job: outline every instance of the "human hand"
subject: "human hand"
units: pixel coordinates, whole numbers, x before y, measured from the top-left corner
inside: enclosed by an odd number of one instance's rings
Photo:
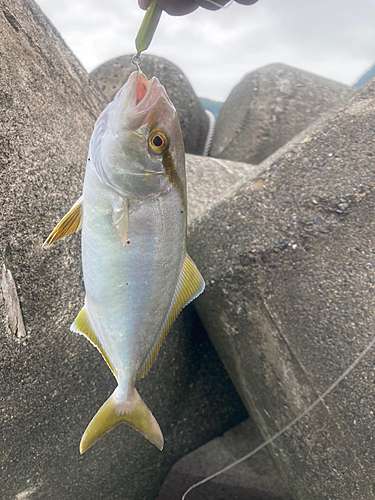
[[[194,11],[200,6],[206,9],[211,10],[218,10],[228,3],[230,0],[211,0],[214,2],[212,4],[210,0],[156,0],[157,4],[170,15],[179,16],[183,15],[188,14]],[[138,0],[138,3],[141,9],[146,10],[150,4],[152,0]],[[237,3],[245,5],[251,5],[257,2],[257,0],[235,0]]]

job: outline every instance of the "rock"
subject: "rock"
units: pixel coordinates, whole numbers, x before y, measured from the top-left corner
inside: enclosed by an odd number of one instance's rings
[[[209,124],[209,119],[199,99],[187,78],[179,68],[166,59],[150,55],[142,55],[142,71],[150,78],[155,75],[165,87],[170,98],[177,110],[184,139],[185,149],[188,154],[202,155],[208,132]],[[130,74],[136,69],[131,60],[134,55],[124,55],[106,62],[91,72],[90,77],[107,98],[107,102],[111,102],[117,92],[127,80]]]
[[[284,153],[264,162],[262,172],[255,181],[248,182],[193,224],[190,231],[189,251],[207,282],[206,292],[195,302],[198,312],[241,397],[265,439],[282,429],[325,392],[373,339],[375,318],[375,269],[373,265],[375,242],[375,181],[374,177],[375,81],[371,82],[339,112],[314,129],[309,129],[298,144],[293,143]],[[373,349],[324,401],[270,446],[274,461],[295,500],[369,500],[375,497],[373,474],[373,431],[375,392],[373,363],[374,353]]]
[[[254,164],[258,164],[304,129],[320,116],[343,105],[354,92],[352,87],[282,64],[271,64],[247,74],[234,88],[220,110],[210,151],[210,156]]]
[[[3,0],[0,10],[0,50],[2,65],[0,77],[0,195],[1,199],[0,242],[1,267],[0,330],[1,349],[0,368],[2,440],[1,455],[1,497],[5,499],[27,498],[76,500],[119,499],[153,499],[175,460],[248,417],[192,307],[184,311],[169,334],[151,372],[139,384],[139,391],[156,416],[164,432],[166,449],[161,453],[132,429],[120,426],[83,455],[79,455],[79,440],[89,421],[115,387],[115,380],[96,349],[85,339],[70,332],[69,327],[83,304],[84,296],[81,269],[79,236],[72,236],[48,250],[42,250],[41,245],[53,226],[80,195],[89,141],[95,119],[105,105],[104,100],[83,69],[37,6],[32,0]]]
[[[173,467],[166,479],[161,489],[157,500],[180,500],[183,494],[189,487],[246,455],[262,443],[262,439],[260,434],[252,420],[248,419],[226,433],[221,437],[216,438],[179,460]],[[202,500],[208,499],[221,500],[229,499],[244,500],[254,499],[259,500],[292,500],[283,483],[271,459],[266,451],[262,450],[256,458],[247,460],[203,485],[198,487],[188,494],[187,499]]]

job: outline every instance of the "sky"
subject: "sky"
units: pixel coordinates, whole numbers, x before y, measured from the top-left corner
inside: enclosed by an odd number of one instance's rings
[[[170,16],[164,12],[151,45],[146,53],[164,57],[180,67],[193,86],[198,96],[224,101],[233,86],[241,80],[243,76],[259,67],[276,62],[287,64],[350,85],[375,63],[375,0],[259,0],[253,6],[245,6],[233,3],[227,8],[214,12],[200,8],[188,16],[176,17]],[[36,1],[61,34],[70,48],[88,71],[115,57],[135,52],[134,40],[145,12],[138,7],[138,0],[45,0]]]

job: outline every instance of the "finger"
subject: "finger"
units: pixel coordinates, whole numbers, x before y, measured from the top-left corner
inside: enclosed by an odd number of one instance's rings
[[[250,5],[254,4],[259,0],[234,0],[238,3],[244,5]]]
[[[151,0],[138,0],[138,4],[141,9],[146,11],[149,6],[151,2]]]
[[[198,4],[191,0],[156,0],[159,6],[169,14],[175,16],[179,16],[191,13],[198,8]]]

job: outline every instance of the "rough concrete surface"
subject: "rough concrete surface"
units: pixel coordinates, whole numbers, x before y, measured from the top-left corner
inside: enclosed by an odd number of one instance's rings
[[[190,229],[189,251],[206,280],[207,290],[196,302],[196,308],[245,404],[266,439],[291,422],[336,380],[373,338],[375,319],[375,212],[374,179],[375,85],[374,81],[353,97],[347,106],[270,164],[265,162],[265,169],[255,181],[248,183],[205,215]],[[295,500],[370,500],[375,497],[374,468],[374,417],[375,395],[373,362],[375,354],[372,350],[356,369],[320,404],[306,417],[274,442],[272,448],[273,458]]]
[[[174,64],[163,58],[151,55],[142,55],[142,70],[148,78],[156,76],[164,86],[177,111],[184,140],[185,149],[187,153],[199,155],[203,153],[205,143],[208,132],[209,120],[202,104],[184,73]],[[136,69],[131,60],[134,55],[124,55],[105,62],[89,74],[91,78],[106,97],[108,102],[112,101],[117,92],[127,80],[130,74]]]
[[[223,199],[229,196],[239,188],[243,183],[249,179],[254,179],[260,171],[260,167],[244,163],[234,162],[207,157],[202,157],[194,155],[186,155],[186,168],[187,182],[188,204],[188,224],[204,215],[206,211],[212,208]]]
[[[244,456],[262,443],[262,438],[253,421],[248,419],[226,433],[222,436],[216,438],[179,460],[173,467],[166,479],[161,489],[157,500],[180,500],[184,492],[192,485],[211,475]],[[257,456],[241,463],[210,481],[194,489],[187,495],[187,500],[292,500],[283,483],[271,459],[266,451],[262,450]]]
[[[246,75],[234,88],[221,108],[217,121],[213,140],[209,156],[254,164],[258,164],[313,122],[320,116],[343,105],[354,92],[352,87],[285,65],[277,63],[260,68]]]
[[[122,499],[154,499],[163,480],[173,463],[183,455],[243,420],[247,415],[193,309],[188,307],[169,334],[152,370],[139,384],[139,391],[157,418],[165,435],[165,450],[161,453],[133,430],[124,426],[117,428],[81,457],[78,450],[81,435],[92,417],[115,387],[115,379],[97,351],[86,339],[70,332],[69,327],[82,306],[84,297],[81,269],[79,236],[74,235],[46,250],[41,249],[42,242],[80,194],[89,140],[95,120],[106,103],[104,99],[51,25],[32,0],[0,0],[0,52],[2,68],[0,74],[0,250],[2,273],[2,290],[0,302],[0,414],[2,430],[0,449],[0,497],[6,499],[71,500]]]

